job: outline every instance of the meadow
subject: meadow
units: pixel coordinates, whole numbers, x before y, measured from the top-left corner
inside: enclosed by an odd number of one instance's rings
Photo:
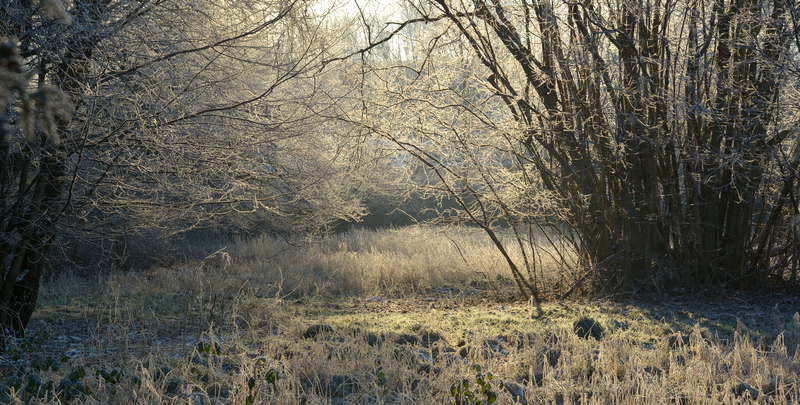
[[[5,338],[0,364],[0,403],[19,404],[480,404],[800,404],[800,299],[771,290],[756,294],[731,291],[716,296],[690,295],[668,298],[555,300],[546,289],[541,311],[518,298],[503,261],[482,233],[469,229],[410,227],[377,231],[355,230],[302,244],[269,236],[232,243],[226,248],[233,260],[227,269],[202,264],[202,255],[170,267],[79,276],[69,273],[54,274],[45,285],[26,339]],[[564,268],[542,265],[543,286],[563,284]]]

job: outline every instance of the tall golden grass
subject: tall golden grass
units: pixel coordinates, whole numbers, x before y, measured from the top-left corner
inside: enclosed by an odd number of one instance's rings
[[[482,230],[476,228],[411,226],[403,228],[376,230],[358,229],[324,238],[312,244],[295,245],[285,240],[271,237],[263,237],[239,244],[236,249],[240,263],[261,277],[260,282],[280,289],[282,293],[305,295],[323,292],[335,294],[366,294],[416,292],[422,289],[453,284],[481,283],[510,277],[506,261]],[[557,263],[547,254],[539,254],[538,269],[543,287],[553,286],[559,277]],[[520,249],[507,237],[506,244],[511,257],[521,265]]]

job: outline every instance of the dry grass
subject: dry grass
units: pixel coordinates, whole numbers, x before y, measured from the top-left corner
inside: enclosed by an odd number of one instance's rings
[[[110,274],[88,280],[66,275],[47,284],[27,340],[9,340],[0,361],[1,403],[61,404],[248,404],[454,404],[450,387],[466,379],[476,387],[476,363],[495,376],[489,388],[498,394],[498,403],[559,404],[792,404],[800,402],[800,318],[798,300],[773,294],[756,301],[736,294],[712,301],[632,302],[545,302],[541,316],[526,303],[507,300],[513,289],[498,255],[479,233],[410,228],[378,232],[355,231],[298,247],[267,237],[230,248],[234,263],[225,271],[196,263],[144,273]],[[591,317],[606,330],[600,340],[577,337],[572,326],[580,317]]]
[[[315,295],[321,293],[341,295],[414,293],[431,288],[452,285],[483,284],[510,277],[505,260],[481,230],[472,228],[424,227],[408,227],[381,231],[355,230],[320,240],[310,245],[294,245],[284,240],[264,237],[237,245],[237,257],[240,264],[261,276],[259,283],[277,288],[276,293],[297,296]],[[548,255],[540,254],[537,263],[542,279],[552,278],[557,267]],[[518,247],[508,242],[511,257],[521,263]]]

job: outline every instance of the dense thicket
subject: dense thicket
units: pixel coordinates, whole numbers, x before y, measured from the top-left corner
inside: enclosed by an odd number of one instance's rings
[[[507,228],[528,253],[521,263],[508,262],[525,295],[536,295],[537,253],[532,229],[544,228],[572,246],[575,255],[558,260],[575,259],[587,272],[574,274],[571,291],[586,280],[595,292],[637,288],[660,291],[711,285],[749,285],[775,280],[798,283],[798,133],[799,11],[797,2],[785,0],[642,0],[586,1],[414,0],[386,31],[366,38],[362,52],[373,75],[369,90],[383,95],[364,107],[372,116],[366,125],[428,166],[436,181],[428,184],[430,192],[457,197],[465,219],[483,226],[502,251],[507,248],[493,235]]]

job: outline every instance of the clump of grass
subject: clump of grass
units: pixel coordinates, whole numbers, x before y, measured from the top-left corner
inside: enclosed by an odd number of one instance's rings
[[[593,319],[589,317],[582,317],[574,323],[573,328],[574,332],[580,337],[588,339],[590,337],[594,339],[600,341],[605,331],[603,327],[599,323]]]

